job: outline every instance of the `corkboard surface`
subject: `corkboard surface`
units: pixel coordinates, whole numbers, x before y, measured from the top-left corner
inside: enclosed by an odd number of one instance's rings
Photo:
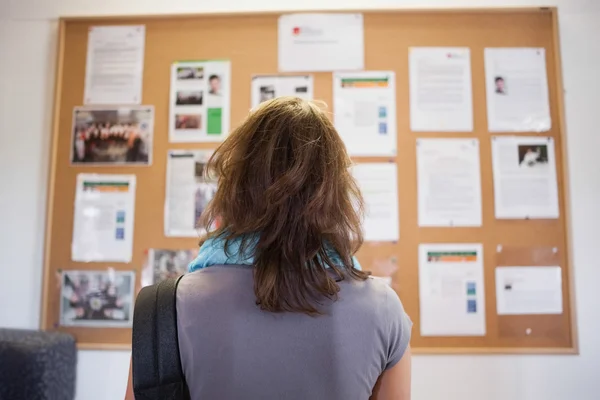
[[[562,107],[555,10],[439,11],[416,12],[386,11],[364,13],[366,70],[392,70],[396,73],[397,99],[398,153],[393,159],[398,167],[400,218],[400,239],[398,243],[366,243],[357,255],[364,268],[378,274],[393,273],[393,283],[414,323],[412,345],[415,352],[575,352],[570,285],[563,157]],[[277,14],[237,14],[166,17],[131,17],[68,19],[61,21],[54,127],[54,142],[51,167],[42,318],[42,329],[57,329],[74,334],[81,348],[126,348],[130,346],[131,329],[59,328],[59,282],[56,274],[62,269],[102,270],[111,267],[120,270],[136,270],[138,284],[146,248],[194,248],[198,239],[165,237],[163,225],[167,149],[207,149],[215,146],[208,144],[173,144],[168,142],[168,122],[170,67],[175,60],[230,59],[232,68],[231,126],[235,127],[247,114],[250,107],[250,85],[252,74],[277,74]],[[555,220],[495,220],[494,212],[490,134],[487,129],[483,47],[542,47],[546,49],[552,120],[552,130],[541,135],[555,138],[560,210],[560,218]],[[69,161],[73,107],[82,105],[83,99],[88,28],[95,25],[145,24],[146,28],[145,63],[142,104],[156,107],[153,162],[150,167],[71,166]],[[419,323],[418,272],[418,243],[462,243],[483,243],[486,304],[487,335],[482,337],[421,337]],[[434,137],[479,138],[480,146],[483,210],[483,226],[479,228],[419,228],[417,222],[416,139]],[[132,263],[76,263],[70,259],[76,175],[83,172],[136,174],[137,178],[135,221]],[[412,46],[465,46],[471,49],[473,92],[474,133],[413,133],[409,128],[408,50]],[[496,316],[494,269],[498,262],[496,249],[499,244],[523,248],[550,247],[560,249],[555,258],[563,270],[564,314],[551,320],[551,326],[543,327],[549,318],[531,319],[532,329],[550,333],[531,337],[505,333],[509,327],[522,325],[517,316]],[[314,97],[332,104],[332,73],[314,73]],[[355,158],[356,162],[388,161],[389,158]]]

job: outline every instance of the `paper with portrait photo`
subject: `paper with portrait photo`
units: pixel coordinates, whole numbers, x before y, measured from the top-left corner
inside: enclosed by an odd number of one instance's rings
[[[165,235],[171,237],[197,237],[202,233],[206,232],[206,228],[198,224],[204,210],[215,195],[217,188],[217,178],[207,174],[206,166],[214,150],[170,150],[168,154],[165,213],[164,217]]]
[[[169,142],[222,142],[229,132],[230,124],[231,66],[229,61],[208,60],[206,61],[195,61],[177,62],[171,65],[171,73],[169,132]]]
[[[102,328],[124,328],[131,327],[133,319],[133,306],[135,282],[135,271],[119,271],[109,268],[110,269],[93,271],[87,270],[75,270],[61,271],[60,326]]]
[[[142,100],[142,86],[144,66],[145,25],[133,25],[131,26],[91,26],[88,31],[88,38],[84,100],[84,104],[140,104]]]
[[[283,72],[324,72],[338,70],[362,70],[364,66],[364,31],[362,14],[352,13],[337,14],[333,13],[325,13],[321,14],[284,14],[278,18],[278,71]]]
[[[378,242],[389,241],[397,241],[399,238],[399,215],[398,194],[397,167],[395,163],[363,163],[357,164],[352,167],[352,173],[363,195],[365,209],[365,213],[363,225],[364,239],[367,241],[374,241]]]
[[[563,314],[561,267],[557,266],[503,266],[496,268],[496,302],[498,315],[521,315],[544,314]]]
[[[418,222],[420,227],[478,227],[482,225],[482,204],[479,147],[479,141],[475,139],[440,139],[432,138],[430,139],[417,139]]]
[[[410,47],[409,52],[410,115],[411,131],[428,132],[473,132],[473,119],[470,48],[455,47]]]
[[[72,261],[85,262],[131,262],[132,256],[136,182],[136,175],[77,174],[71,255]]]
[[[419,249],[419,282],[420,320],[421,336],[484,336],[486,332],[485,303],[483,265],[483,246],[479,244],[420,244]]]
[[[549,137],[499,136],[493,136],[492,141],[492,150],[495,206],[495,216],[499,219],[530,219],[559,218],[559,209],[554,139]]]
[[[395,156],[397,151],[396,102],[395,75],[394,71],[360,71],[362,72],[334,73],[333,80],[333,92],[334,124],[345,143],[348,153],[352,156]]]
[[[486,48],[484,52],[485,60],[488,124],[489,132],[544,132],[550,130],[551,126],[548,85],[546,66],[546,53],[544,48]]]
[[[97,164],[104,165],[151,165],[152,161],[154,126],[154,106],[147,106],[89,107],[75,107],[73,114],[71,157],[72,164],[92,165]]]
[[[252,108],[254,108],[263,102],[277,97],[286,96],[292,96],[301,98],[305,100],[313,100],[313,79],[312,75],[282,76],[257,75],[252,78],[251,87],[251,100]]]

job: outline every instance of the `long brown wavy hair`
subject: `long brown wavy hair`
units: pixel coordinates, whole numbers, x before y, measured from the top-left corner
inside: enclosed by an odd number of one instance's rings
[[[364,241],[361,230],[363,207],[362,196],[349,170],[351,163],[342,140],[324,111],[315,103],[292,97],[281,97],[263,103],[246,118],[217,149],[208,163],[207,171],[218,176],[218,190],[200,219],[203,226],[215,227],[206,237],[224,237],[226,250],[230,240],[241,237],[241,254],[254,251],[254,287],[257,303],[263,310],[274,312],[284,311],[320,314],[319,306],[325,298],[336,300],[339,289],[337,282],[344,279],[366,280],[367,274],[353,268],[352,256]],[[335,263],[331,256],[331,251],[336,251],[340,259]]]

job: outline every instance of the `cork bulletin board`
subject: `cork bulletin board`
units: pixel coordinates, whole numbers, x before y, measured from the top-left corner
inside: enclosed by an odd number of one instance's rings
[[[577,353],[570,255],[563,105],[556,8],[495,10],[414,11],[386,10],[364,12],[365,49],[365,70],[391,70],[396,72],[398,155],[392,158],[398,169],[400,240],[396,243],[365,243],[357,255],[364,269],[392,276],[392,283],[414,323],[412,345],[414,353]],[[146,248],[182,249],[197,247],[197,239],[164,236],[163,213],[165,198],[167,151],[171,149],[213,149],[216,144],[200,143],[168,143],[170,66],[175,60],[226,59],[231,60],[231,126],[235,127],[247,114],[250,107],[252,75],[277,73],[277,13],[130,17],[61,18],[60,26],[47,216],[41,327],[47,330],[59,330],[74,334],[81,349],[126,349],[130,347],[131,328],[59,327],[60,272],[67,270],[103,270],[110,267],[124,271],[136,271],[136,288],[140,288],[140,276]],[[495,220],[490,135],[487,126],[484,57],[484,47],[542,47],[546,50],[552,129],[539,135],[555,138],[560,218],[548,220]],[[146,26],[142,105],[155,106],[152,165],[148,167],[70,165],[73,108],[83,103],[88,31],[92,25],[131,25]],[[421,337],[419,328],[418,247],[420,243],[483,243],[486,320],[486,335],[478,337]],[[417,221],[417,194],[416,139],[437,137],[478,138],[480,145],[483,227],[473,228],[419,228]],[[409,126],[408,49],[412,46],[458,46],[471,48],[474,131],[469,133],[411,132]],[[137,180],[132,263],[79,263],[71,260],[71,249],[76,178],[78,173],[136,174]],[[561,268],[563,289],[563,313],[550,317],[498,316],[496,312],[494,270],[496,266],[511,264],[511,257],[529,258],[537,250]],[[314,97],[332,105],[332,73],[314,73]],[[354,159],[357,163],[389,161],[391,158],[363,157]]]

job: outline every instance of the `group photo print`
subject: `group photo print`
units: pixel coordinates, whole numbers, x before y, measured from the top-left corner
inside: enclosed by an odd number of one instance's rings
[[[154,107],[112,108],[101,109],[97,108],[78,107],[74,109],[73,122],[71,162],[75,164],[132,164],[151,165],[154,116]]]

